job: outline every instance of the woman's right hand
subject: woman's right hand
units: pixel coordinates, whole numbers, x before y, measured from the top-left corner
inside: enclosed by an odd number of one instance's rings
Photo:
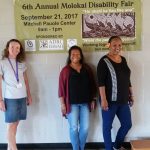
[[[108,109],[108,103],[106,99],[105,100],[101,100],[101,106],[104,111],[107,111]]]
[[[2,111],[6,111],[5,105],[3,100],[0,100],[0,110]]]
[[[61,104],[61,111],[63,115],[66,115],[66,108],[65,104]]]

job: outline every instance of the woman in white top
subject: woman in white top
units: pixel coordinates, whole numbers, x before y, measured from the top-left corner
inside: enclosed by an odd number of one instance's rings
[[[11,40],[7,42],[6,47],[4,50],[3,57],[1,61],[0,62],[0,110],[4,111],[5,113],[5,122],[7,123],[8,127],[7,135],[8,141],[8,150],[17,150],[16,141],[16,134],[18,125],[20,120],[25,120],[26,118],[27,112],[27,108],[26,106],[31,104],[32,100],[29,87],[28,80],[26,72],[26,67],[24,62],[25,58],[25,52],[20,42],[16,39],[11,39]],[[2,90],[4,90],[4,96],[2,96]],[[2,86],[2,79],[4,82],[4,86]]]

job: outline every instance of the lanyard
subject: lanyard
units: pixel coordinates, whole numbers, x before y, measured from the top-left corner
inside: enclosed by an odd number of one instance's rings
[[[18,62],[16,60],[16,72],[15,70],[10,59],[8,58],[9,63],[13,71],[17,81],[18,83],[19,81],[18,68]]]

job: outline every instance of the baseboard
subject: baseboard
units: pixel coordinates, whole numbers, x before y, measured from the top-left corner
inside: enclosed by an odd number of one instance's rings
[[[71,144],[69,143],[34,143],[26,144],[22,143],[24,144],[17,144],[17,146],[19,149],[23,149],[21,148],[26,149],[67,149],[71,148]],[[89,142],[91,143],[86,143],[86,148],[91,149],[92,149],[104,148],[104,143],[102,142]],[[125,142],[124,145],[124,147],[129,148],[131,148],[131,146],[129,142]],[[0,149],[6,149],[7,145],[8,144],[0,144]]]

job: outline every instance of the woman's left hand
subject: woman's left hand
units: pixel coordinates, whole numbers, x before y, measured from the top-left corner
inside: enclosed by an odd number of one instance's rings
[[[31,105],[32,103],[32,98],[33,97],[29,96],[27,98],[27,105]]]
[[[92,111],[96,109],[96,102],[97,101],[93,100],[90,105],[91,107],[91,109]]]

